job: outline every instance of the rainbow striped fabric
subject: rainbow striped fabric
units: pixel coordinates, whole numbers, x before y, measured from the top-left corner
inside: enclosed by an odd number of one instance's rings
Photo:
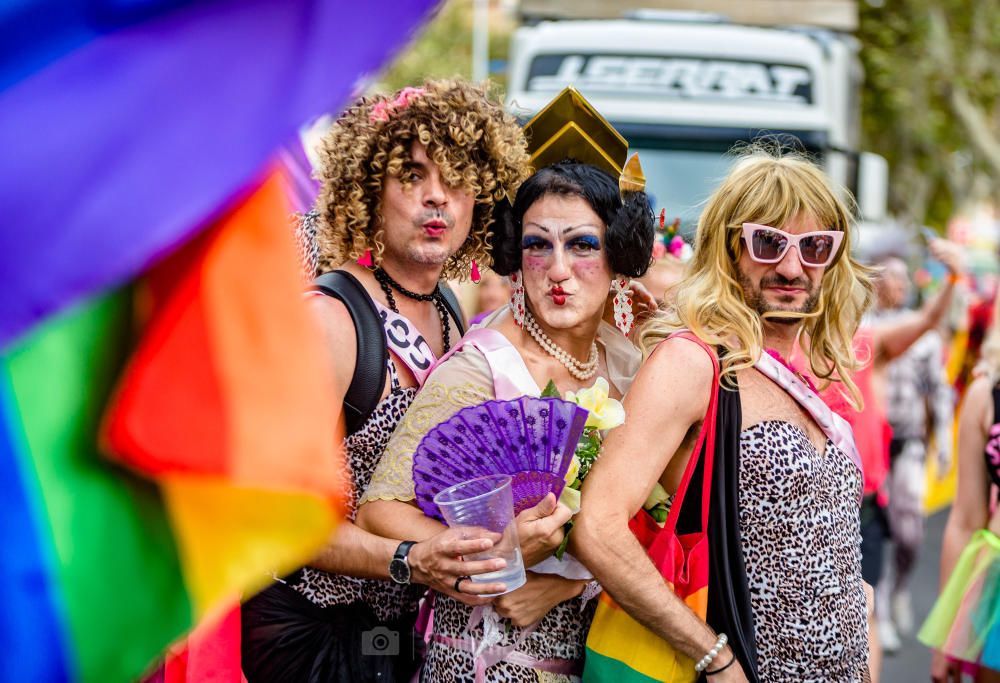
[[[697,678],[692,660],[678,652],[653,632],[635,620],[606,593],[602,593],[587,640],[586,664],[583,677],[584,683],[693,683]],[[681,596],[686,604],[703,619],[707,615],[709,570],[707,561],[693,561],[685,567],[677,566],[676,575],[684,577],[685,585]],[[647,514],[640,512],[630,523],[630,528],[644,547],[650,549],[656,536],[663,532]],[[676,536],[681,544],[689,547],[686,554],[692,554],[702,558],[708,554],[707,537],[702,533]],[[662,548],[662,555],[650,557],[658,568],[673,561],[667,548]],[[672,591],[676,587],[668,581]]]
[[[226,611],[235,599],[310,558],[336,528],[344,484],[328,355],[300,297],[302,283],[288,225],[288,179],[273,159],[308,119],[341,106],[361,75],[375,71],[425,15],[432,2],[384,1],[377,14],[395,17],[392,24],[371,25],[372,6],[319,0],[142,0],[91,2],[25,0],[0,6],[0,205],[8,228],[0,239],[4,294],[0,299],[0,525],[6,545],[0,556],[0,579],[6,590],[0,617],[0,681],[128,681],[143,675],[166,647],[205,619],[231,623]]]
[[[336,411],[330,399],[320,339],[298,298],[299,280],[292,245],[281,229],[285,213],[282,187],[273,178],[217,225],[148,272],[137,284],[98,297],[48,321],[7,350],[0,365],[2,396],[2,516],[18,541],[4,557],[3,577],[17,599],[0,617],[5,642],[26,655],[4,665],[9,680],[128,680],[140,675],[161,649],[240,591],[259,589],[270,571],[285,571],[307,560],[329,537],[337,517]],[[256,281],[267,286],[252,298],[233,295],[246,263],[255,263]],[[142,338],[132,350],[134,333]]]

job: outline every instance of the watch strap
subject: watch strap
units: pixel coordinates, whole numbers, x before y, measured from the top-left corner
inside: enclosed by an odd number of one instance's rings
[[[396,550],[393,557],[394,560],[401,560],[406,561],[411,548],[416,544],[416,541],[404,541],[399,544]]]

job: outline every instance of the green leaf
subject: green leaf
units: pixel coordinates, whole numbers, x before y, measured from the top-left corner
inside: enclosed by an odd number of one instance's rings
[[[561,395],[553,380],[550,379],[541,393],[541,398],[561,398]]]
[[[580,471],[578,476],[581,481],[585,478],[587,473],[592,465],[599,455],[600,451],[601,443],[600,435],[598,430],[594,428],[586,428],[576,448],[575,453],[580,462]]]
[[[571,531],[573,527],[573,521],[571,520],[564,525],[564,538],[555,552],[554,555],[557,559],[561,560],[567,549]]]

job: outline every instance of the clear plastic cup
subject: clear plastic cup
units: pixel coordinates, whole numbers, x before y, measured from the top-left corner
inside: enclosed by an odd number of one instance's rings
[[[480,537],[484,530],[502,535],[500,541],[488,550],[465,557],[469,560],[481,560],[501,558],[506,561],[506,567],[493,572],[471,576],[471,581],[480,583],[503,582],[508,593],[524,585],[526,577],[518,540],[511,485],[511,477],[507,475],[490,475],[459,483],[439,492],[434,499],[449,527],[469,530],[468,538]]]

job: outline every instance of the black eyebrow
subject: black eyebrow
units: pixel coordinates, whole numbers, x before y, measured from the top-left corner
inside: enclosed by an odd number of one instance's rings
[[[565,235],[576,230],[584,228],[591,228],[598,232],[600,227],[589,223],[585,223],[580,225],[568,226],[567,228],[563,229],[561,234]],[[525,227],[531,225],[536,227],[547,234],[553,231],[549,228],[539,223],[533,222],[529,222],[524,224]]]

